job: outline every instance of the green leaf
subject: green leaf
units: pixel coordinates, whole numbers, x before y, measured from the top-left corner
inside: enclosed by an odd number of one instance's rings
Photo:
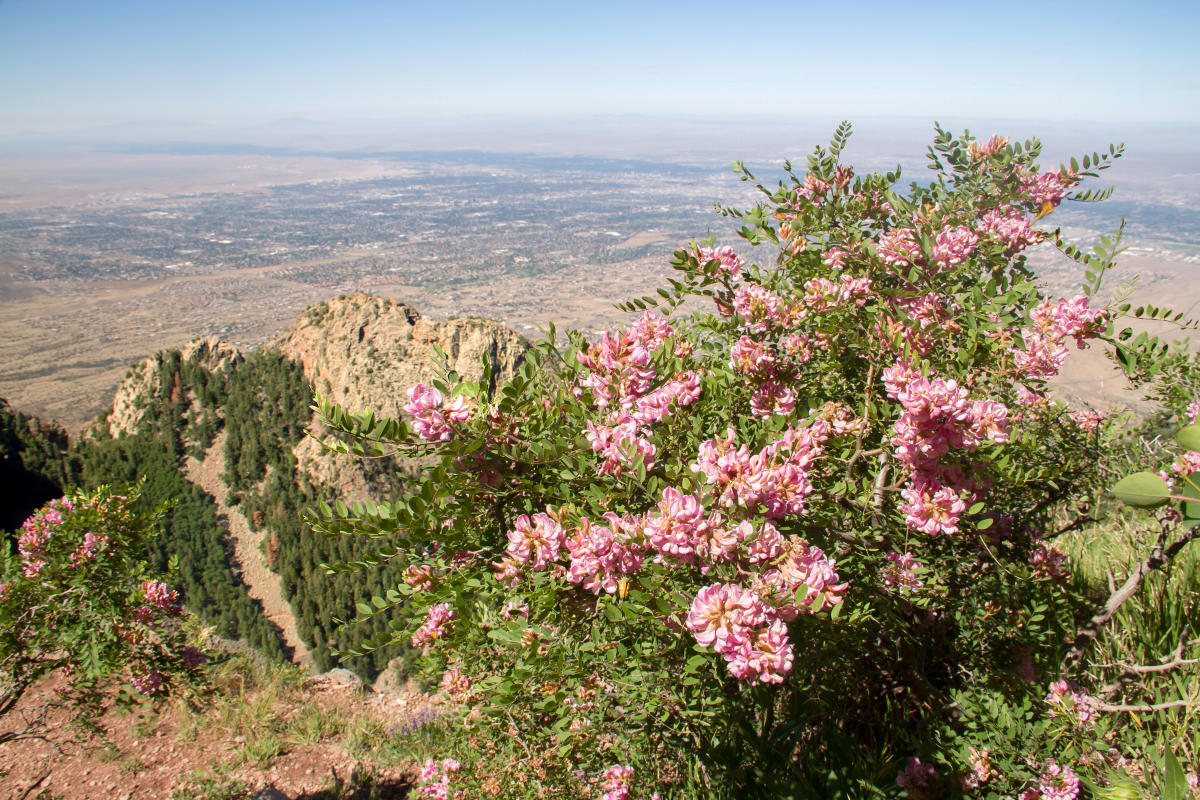
[[[1200,451],[1200,425],[1196,424],[1184,428],[1177,433],[1175,437],[1176,442],[1185,448],[1192,451]]]
[[[1191,519],[1200,518],[1200,472],[1193,472],[1188,475],[1182,483],[1182,495],[1189,498],[1194,498],[1196,501],[1183,501],[1183,515],[1187,518]]]
[[[1155,507],[1167,501],[1170,493],[1169,487],[1161,477],[1153,473],[1147,472],[1139,472],[1122,479],[1111,490],[1112,495],[1128,505],[1136,507]]]

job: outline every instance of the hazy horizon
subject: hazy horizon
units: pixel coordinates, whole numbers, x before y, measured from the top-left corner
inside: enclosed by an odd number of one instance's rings
[[[189,125],[262,126],[281,120],[349,121],[426,120],[465,124],[478,117],[692,116],[721,123],[750,114],[825,119],[899,117],[913,119],[1093,121],[1101,123],[1200,124],[1199,62],[1191,37],[1200,22],[1200,7],[1184,2],[1143,2],[1135,11],[1112,2],[1064,2],[1028,7],[966,6],[940,1],[911,6],[872,0],[819,8],[769,0],[744,13],[714,2],[568,4],[463,2],[441,6],[417,2],[241,3],[220,0],[197,6],[129,0],[97,4],[71,0],[1,0],[0,16],[0,135],[169,120]]]

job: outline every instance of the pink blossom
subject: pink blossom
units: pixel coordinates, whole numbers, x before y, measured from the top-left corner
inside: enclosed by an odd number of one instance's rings
[[[764,522],[756,535],[753,534],[753,525],[748,521],[743,521],[739,526],[739,541],[751,540],[746,549],[747,559],[751,564],[760,564],[768,562],[780,556],[784,552],[785,542],[783,537],[775,526],[769,521]]]
[[[756,284],[748,284],[738,288],[734,295],[733,310],[742,317],[746,326],[755,331],[764,332],[774,325],[781,325],[786,323],[785,305],[780,297],[763,287]]]
[[[918,798],[927,796],[926,792],[932,788],[932,784],[936,780],[937,772],[932,765],[923,763],[918,757],[909,757],[905,766],[898,774],[896,780],[897,786],[905,791],[909,797]]]
[[[640,570],[644,562],[644,547],[637,541],[638,523],[630,517],[621,517],[611,512],[605,515],[608,526],[594,524],[586,517],[581,518],[579,527],[571,532],[565,542],[571,558],[565,578],[598,595],[602,592],[616,594],[621,579]]]
[[[756,375],[766,377],[772,375],[777,365],[777,358],[773,349],[764,343],[755,340],[743,334],[731,347],[731,361],[733,368],[747,375]]]
[[[137,691],[143,695],[149,696],[155,694],[161,689],[163,682],[161,673],[154,669],[151,669],[143,675],[135,675],[130,678],[131,682]]]
[[[910,528],[928,534],[953,534],[958,532],[958,524],[962,515],[966,510],[966,501],[949,487],[940,485],[933,481],[918,475],[901,492],[901,496],[905,502],[899,506],[899,510],[906,515],[905,522]]]
[[[836,563],[826,556],[821,549],[793,536],[787,543],[785,555],[776,561],[776,566],[763,573],[762,580],[763,586],[772,592],[776,603],[775,611],[783,620],[790,621],[801,613],[811,613],[830,608],[840,603],[847,586],[835,571]],[[804,589],[804,594],[801,598],[795,595],[800,589]]]
[[[72,553],[69,560],[72,566],[79,566],[84,562],[93,559],[99,550],[107,547],[109,540],[108,535],[97,535],[89,531],[85,533],[80,544]]]
[[[454,774],[460,770],[461,764],[453,758],[445,758],[438,762],[428,757],[418,775],[418,790],[423,796],[440,800],[463,797],[462,790],[452,789],[451,784]]]
[[[802,300],[806,313],[826,311],[853,303],[856,307],[864,305],[871,292],[871,280],[867,278],[852,278],[845,276],[837,282],[824,278],[812,278],[804,284],[805,294]]]
[[[1192,400],[1189,404],[1185,412],[1189,425],[1197,424],[1197,419],[1200,418],[1200,400]]]
[[[473,411],[473,402],[461,395],[456,397],[449,403],[445,403],[440,391],[423,383],[418,383],[407,391],[408,402],[404,407],[405,411],[414,417],[413,429],[419,437],[427,441],[440,442],[449,440],[453,434],[451,423],[462,423],[469,419]]]
[[[614,765],[606,769],[603,774],[604,781],[603,786],[605,792],[599,800],[627,800],[630,796],[628,783],[633,778],[634,770],[631,766]]]
[[[975,233],[965,226],[951,227],[947,226],[937,235],[931,257],[932,261],[943,268],[947,268],[963,264],[968,256],[976,249],[979,239]]]
[[[701,382],[700,375],[693,371],[686,371],[642,397],[636,400],[631,416],[639,423],[646,424],[657,422],[671,414],[675,409],[690,406],[699,399],[701,391]]]
[[[1094,720],[1097,712],[1097,700],[1089,695],[1075,691],[1073,686],[1063,679],[1051,683],[1048,693],[1043,700],[1051,707],[1047,716],[1054,717],[1061,716],[1070,719],[1079,726],[1086,727]]]
[[[971,770],[962,777],[962,782],[964,790],[968,791],[976,789],[999,775],[992,763],[989,750],[985,748],[980,751],[971,746],[969,749],[968,764]]]
[[[925,566],[910,553],[906,552],[902,554],[890,550],[887,554],[889,565],[881,574],[881,581],[885,587],[897,589],[902,593],[914,592],[924,585],[919,576]]]
[[[1188,476],[1195,472],[1200,471],[1200,452],[1194,451],[1187,451],[1177,457],[1171,467],[1171,472],[1184,477]]]
[[[1074,800],[1078,797],[1080,785],[1078,777],[1069,766],[1057,764],[1054,759],[1048,759],[1039,778],[1039,784],[1036,788],[1037,794],[1032,796],[1044,800]]]
[[[529,614],[529,607],[526,602],[519,600],[507,600],[501,609],[500,615],[503,619],[509,620],[516,616],[524,618],[528,618]]]
[[[766,380],[755,389],[751,396],[750,407],[752,415],[758,417],[766,417],[774,415],[787,416],[795,410],[796,397],[791,387],[779,384],[772,380]]]
[[[558,558],[565,542],[565,534],[560,524],[544,513],[537,513],[531,518],[526,515],[521,515],[516,518],[513,529],[508,534],[507,554],[519,563],[535,570],[543,569]]]
[[[411,643],[413,647],[420,647],[444,637],[448,632],[449,623],[456,619],[457,615],[448,603],[439,603],[428,608],[426,620],[411,637]]]
[[[1068,177],[1064,178],[1059,172],[1048,171],[1038,176],[1026,175],[1022,181],[1022,188],[1027,198],[1028,202],[1038,207],[1048,203],[1056,207],[1061,201],[1070,187],[1075,185],[1079,182]]]
[[[601,474],[619,476],[640,462],[648,470],[653,467],[657,449],[643,434],[637,422],[630,418],[613,426],[597,425],[591,421],[587,421],[585,435],[595,452],[600,453],[604,460],[599,470]]]
[[[460,670],[457,665],[451,665],[443,674],[441,681],[441,687],[451,702],[463,702],[469,697],[472,685],[472,680]]]
[[[1044,579],[1063,581],[1069,576],[1066,566],[1066,555],[1052,546],[1039,545],[1030,555],[1030,564],[1033,568],[1034,574]]]
[[[980,219],[980,230],[990,238],[1005,245],[1007,255],[1012,255],[1040,241],[1045,236],[1035,229],[1025,213],[1019,209],[1011,206],[1005,206],[987,211]]]
[[[717,274],[735,277],[739,275],[744,266],[744,262],[728,245],[716,248],[704,247],[697,248],[694,252],[697,261],[703,269],[708,264],[715,262]]]
[[[879,240],[876,251],[880,259],[886,264],[894,266],[903,266],[918,265],[924,262],[924,255],[916,236],[916,232],[911,229],[891,229]]]
[[[430,591],[436,583],[431,566],[422,564],[422,565],[411,564],[405,568],[403,575],[403,579],[406,584],[413,588],[414,592]]]
[[[767,616],[757,594],[737,584],[712,584],[701,589],[691,604],[687,619],[687,626],[693,632],[698,643],[706,647],[715,645],[719,650],[724,648],[727,640],[744,636],[746,629],[761,625]]]

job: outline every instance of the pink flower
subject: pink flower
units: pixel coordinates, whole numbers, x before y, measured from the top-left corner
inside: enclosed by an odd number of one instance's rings
[[[1035,229],[1032,223],[1020,209],[1010,206],[989,210],[980,219],[980,230],[991,239],[1005,245],[1007,255],[1012,255],[1041,241],[1044,235]]]
[[[743,318],[745,326],[754,331],[764,332],[772,326],[785,324],[787,320],[785,305],[780,297],[763,287],[756,284],[749,284],[738,288],[734,295],[733,310]]]
[[[449,403],[444,403],[442,394],[438,390],[423,383],[418,383],[407,391],[408,402],[404,407],[404,411],[414,416],[413,429],[419,437],[427,441],[440,442],[449,440],[453,434],[451,423],[461,423],[470,419],[474,407],[473,402],[461,395],[456,397]]]
[[[1035,788],[1041,800],[1074,800],[1078,797],[1080,785],[1078,777],[1069,766],[1057,764],[1054,759],[1048,759],[1039,778],[1039,785]]]
[[[920,245],[916,238],[916,232],[911,229],[893,229],[885,234],[879,241],[876,250],[878,256],[886,264],[894,266],[903,266],[918,265],[924,262],[924,255]]]
[[[616,594],[622,577],[637,572],[644,562],[644,548],[636,539],[639,533],[638,523],[630,517],[622,518],[610,512],[604,516],[609,526],[595,525],[586,517],[581,518],[579,527],[567,537],[566,544],[571,559],[565,578],[598,595],[602,592]]]
[[[924,570],[924,565],[908,552],[901,554],[891,550],[887,554],[889,565],[881,574],[881,581],[885,587],[898,589],[902,594],[915,591],[922,587],[924,582],[920,580],[920,570]]]
[[[932,765],[926,764],[916,757],[910,757],[905,766],[898,774],[896,780],[897,786],[905,791],[909,797],[918,798],[927,796],[926,791],[932,788],[932,784],[938,774]]]
[[[913,479],[901,492],[901,496],[905,502],[899,506],[899,510],[906,515],[905,522],[910,528],[928,534],[953,534],[958,532],[958,524],[962,515],[966,510],[966,501],[949,487],[942,486],[929,479],[919,476]]]
[[[506,552],[517,562],[535,570],[543,569],[558,558],[565,543],[565,535],[561,525],[543,512],[533,515],[532,521],[527,515],[521,515],[515,519],[513,530],[508,533],[508,544]]]
[[[716,248],[703,247],[695,249],[694,254],[702,269],[715,262],[717,274],[726,275],[732,277],[739,275],[744,266],[744,261],[734,253],[732,247],[724,246]]]
[[[774,415],[785,416],[790,414],[794,411],[796,402],[795,394],[790,387],[781,385],[772,380],[767,380],[758,386],[751,395],[750,406],[752,415],[758,417],[766,417]]]
[[[988,748],[978,751],[973,747],[969,747],[970,753],[968,757],[969,772],[962,777],[963,790],[969,791],[978,788],[1000,774],[993,766]]]
[[[604,780],[603,787],[606,791],[599,800],[626,800],[630,797],[628,783],[632,778],[634,771],[632,767],[619,765],[614,765],[605,770],[603,774]]]
[[[463,791],[452,789],[451,784],[454,774],[460,770],[461,766],[459,762],[452,758],[446,758],[438,762],[428,757],[418,775],[418,789],[424,796],[438,800],[446,800],[463,796]]]
[[[720,650],[730,638],[744,637],[746,629],[760,625],[765,618],[765,613],[757,594],[736,584],[712,584],[700,590],[691,605],[687,619],[687,626],[693,632],[698,643],[706,647],[716,645]]]
[[[161,673],[154,669],[150,669],[148,672],[142,675],[134,675],[130,679],[136,690],[143,695],[149,696],[158,692],[161,688],[163,683]]]
[[[1059,581],[1065,580],[1069,574],[1066,568],[1066,555],[1052,546],[1039,545],[1030,555],[1030,564],[1033,568],[1035,575],[1041,578]]]
[[[1096,699],[1088,695],[1075,691],[1072,685],[1063,679],[1051,683],[1048,693],[1043,700],[1051,707],[1047,716],[1054,717],[1061,716],[1070,719],[1079,726],[1086,727],[1092,722],[1096,715],[1097,708]]]
[[[453,702],[463,702],[468,698],[472,685],[472,680],[459,669],[457,665],[451,665],[443,674],[441,681],[441,686],[448,699]]]
[[[947,226],[937,235],[931,257],[933,262],[944,268],[961,265],[977,246],[979,239],[975,233],[965,226],[952,227]]]
[[[456,619],[457,614],[447,602],[429,606],[426,619],[411,638],[412,647],[420,647],[444,637],[448,631],[449,623]]]

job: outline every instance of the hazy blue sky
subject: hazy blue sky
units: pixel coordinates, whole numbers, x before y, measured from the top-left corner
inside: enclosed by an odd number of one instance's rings
[[[724,120],[748,113],[945,116],[1106,121],[1200,122],[1199,2],[935,2],[757,2],[753,4],[608,0],[603,3],[496,1],[488,2],[289,2],[153,0],[0,0],[0,132],[141,120],[240,122],[295,116],[324,119],[503,113],[547,115],[588,113],[705,114]]]

